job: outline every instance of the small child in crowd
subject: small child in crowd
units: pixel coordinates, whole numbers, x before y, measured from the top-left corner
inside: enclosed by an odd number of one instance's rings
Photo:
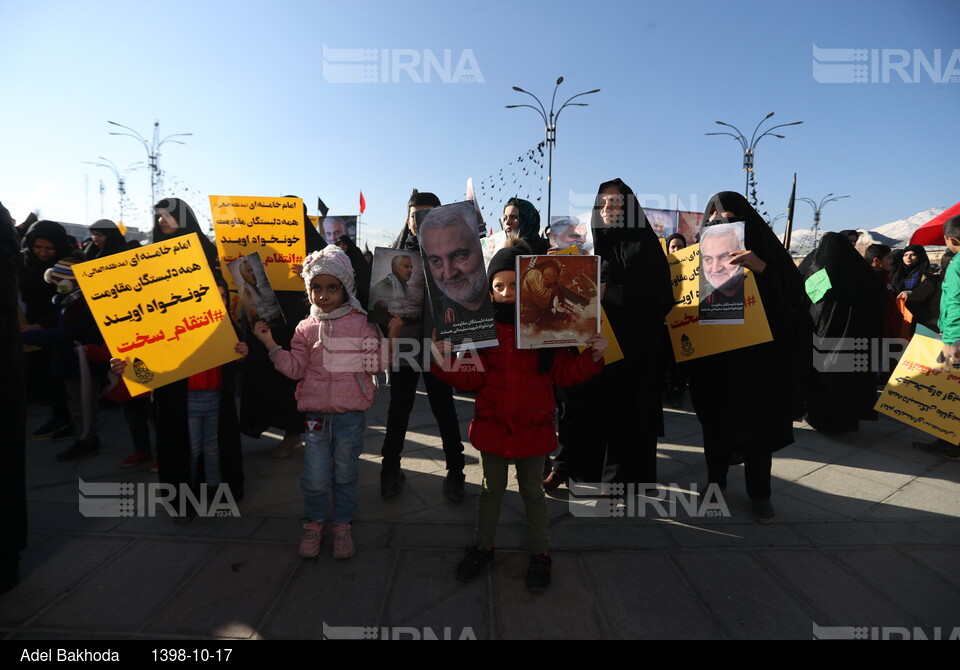
[[[84,261],[83,253],[77,250],[73,255],[63,258],[44,273],[45,282],[56,285],[57,293],[53,300],[60,310],[56,327],[45,329],[36,324],[23,325],[22,332],[24,344],[51,349],[51,375],[63,378],[72,424],[77,428],[77,440],[67,449],[55,455],[58,461],[74,460],[94,455],[101,448],[98,435],[99,395],[103,369],[99,365],[87,370],[82,369],[88,362],[75,348],[76,343],[86,345],[103,343],[98,327],[75,278],[73,266]]]
[[[383,369],[379,329],[369,322],[355,295],[354,273],[348,256],[336,246],[330,245],[324,249],[310,254],[304,260],[302,271],[312,312],[297,327],[288,352],[277,345],[266,321],[257,321],[253,332],[267,349],[276,369],[292,379],[301,380],[296,391],[298,409],[306,413],[304,466],[301,478],[301,487],[305,500],[305,532],[299,544],[299,555],[307,559],[317,556],[327,531],[328,489],[333,487],[333,557],[339,559],[351,558],[356,550],[350,528],[355,516],[359,463],[365,427],[365,411],[373,405],[376,395],[376,374]],[[402,320],[394,316],[388,327],[388,335],[395,338],[402,326]]]
[[[488,267],[487,276],[492,295],[499,347],[475,352],[480,361],[475,366],[445,358],[443,368],[434,363],[431,372],[440,380],[464,391],[476,391],[475,415],[469,433],[472,444],[481,452],[483,486],[480,496],[475,542],[457,568],[456,575],[462,581],[474,580],[494,557],[494,538],[507,481],[509,462],[514,461],[532,549],[526,580],[527,588],[542,592],[549,584],[552,561],[548,544],[548,511],[542,485],[545,456],[556,448],[554,384],[565,387],[583,383],[601,371],[607,342],[601,334],[594,334],[588,341],[589,347],[577,356],[569,349],[519,350],[515,343],[516,324],[515,311],[517,284],[515,261],[518,256],[531,253],[525,244],[511,235],[506,247],[495,253]],[[452,349],[448,340],[434,341],[443,356]]]

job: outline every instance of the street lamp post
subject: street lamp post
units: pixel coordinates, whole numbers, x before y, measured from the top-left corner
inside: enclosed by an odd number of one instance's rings
[[[152,141],[149,142],[133,129],[113,121],[107,122],[130,132],[111,132],[110,135],[129,136],[139,141],[144,147],[147,153],[148,161],[147,165],[150,171],[151,179],[151,196],[150,209],[156,202],[156,190],[158,185],[162,185],[161,171],[159,167],[160,147],[168,142],[181,144],[185,143],[172,138],[184,136],[192,136],[192,133],[181,133],[169,135],[161,140],[159,138],[159,121],[155,119]]]
[[[586,95],[600,92],[600,88],[574,95],[566,100],[555,113],[554,109],[557,89],[563,81],[562,76],[557,79],[551,102],[549,114],[539,99],[533,94],[517,86],[512,86],[513,90],[529,95],[537,102],[537,106],[529,105],[506,105],[506,109],[528,107],[535,110],[541,117],[545,125],[545,143],[548,149],[548,208],[546,226],[550,225],[552,206],[552,153],[556,139],[556,124],[560,113],[568,106],[589,106],[589,103],[571,103],[573,99]]]
[[[746,174],[744,196],[749,198],[751,176],[754,172],[754,166],[755,150],[760,140],[768,134],[782,139],[786,136],[771,132],[779,128],[803,124],[803,121],[792,122],[778,125],[766,129],[764,133],[757,135],[763,123],[775,115],[772,111],[758,123],[749,140],[739,129],[731,124],[720,121],[714,123],[733,129],[737,134],[727,132],[705,133],[705,135],[727,135],[732,137],[740,143],[743,151],[743,170]],[[754,191],[753,202],[754,207],[758,206],[757,197]]]
[[[814,210],[814,221],[813,225],[814,235],[814,249],[818,248],[819,240],[819,231],[821,216],[821,212],[824,206],[830,202],[844,198],[850,197],[849,195],[837,196],[831,193],[824,196],[819,203],[809,198],[803,197],[797,198],[797,200],[807,202]]]
[[[118,185],[119,199],[120,222],[123,223],[123,202],[125,195],[125,181],[126,175],[144,165],[142,161],[128,165],[121,173],[115,164],[105,157],[99,156],[98,158],[106,163],[84,161],[83,163],[108,168],[113,172],[117,180]]]

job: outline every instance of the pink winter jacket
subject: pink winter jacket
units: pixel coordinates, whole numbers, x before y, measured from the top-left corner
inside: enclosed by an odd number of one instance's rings
[[[272,359],[277,370],[291,379],[300,380],[295,391],[299,410],[305,412],[336,413],[368,410],[376,399],[375,374],[382,370],[381,337],[379,330],[367,321],[364,315],[355,310],[337,319],[320,320],[310,315],[298,324],[289,350],[279,350]]]

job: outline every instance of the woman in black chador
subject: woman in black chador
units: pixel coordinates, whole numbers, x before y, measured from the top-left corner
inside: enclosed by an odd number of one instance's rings
[[[831,287],[816,303],[806,292],[803,298],[812,318],[814,329],[814,361],[807,407],[807,421],[815,429],[826,434],[858,430],[860,419],[877,419],[873,409],[876,399],[877,372],[870,364],[871,354],[882,335],[886,294],[869,265],[842,234],[830,232],[824,235],[817,249],[805,258],[799,269],[805,280],[821,271],[826,271]],[[855,339],[863,339],[867,346],[855,349]]]
[[[773,522],[775,516],[770,497],[772,453],[794,442],[792,421],[803,415],[803,401],[811,364],[811,337],[810,318],[803,304],[803,280],[791,257],[768,225],[738,192],[721,192],[711,198],[702,218],[701,229],[723,222],[744,222],[745,250],[731,253],[733,262],[753,271],[773,339],[769,342],[700,358],[689,363],[691,396],[702,430],[709,482],[725,489],[730,462],[744,462],[747,492],[752,501],[754,518],[761,523]]]
[[[664,318],[674,304],[667,261],[657,236],[650,226],[632,190],[618,178],[601,184],[591,218],[596,254],[601,260],[601,303],[624,354],[624,360],[606,365],[601,373],[585,384],[564,390],[559,431],[560,448],[553,472],[544,483],[547,490],[555,488],[569,476],[579,480],[655,485],[656,480],[657,437],[664,434],[661,395],[664,388],[665,330]]]

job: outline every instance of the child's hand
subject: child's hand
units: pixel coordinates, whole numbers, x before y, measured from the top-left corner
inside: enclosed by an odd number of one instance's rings
[[[433,352],[437,358],[447,356],[453,353],[453,345],[451,341],[444,339],[438,340],[437,337],[436,330],[434,329],[431,336],[433,347]]]
[[[601,333],[596,333],[589,338],[586,342],[590,347],[592,358],[595,363],[599,362],[602,358],[608,345],[607,339]]]
[[[387,330],[387,334],[388,338],[394,339],[399,337],[403,326],[403,319],[394,314],[390,313],[392,317],[388,323]]]
[[[237,342],[235,346],[235,352],[239,354],[245,359],[249,352],[249,346],[244,342]]]
[[[960,345],[955,344],[951,345],[944,344],[942,348],[942,354],[945,361],[944,367],[947,368],[951,367],[955,363],[960,362]]]
[[[254,335],[269,349],[273,349],[276,345],[273,339],[269,325],[264,320],[259,320],[254,324],[253,329]]]
[[[123,360],[116,358],[110,358],[110,368],[113,373],[121,377],[127,364],[125,360]]]

